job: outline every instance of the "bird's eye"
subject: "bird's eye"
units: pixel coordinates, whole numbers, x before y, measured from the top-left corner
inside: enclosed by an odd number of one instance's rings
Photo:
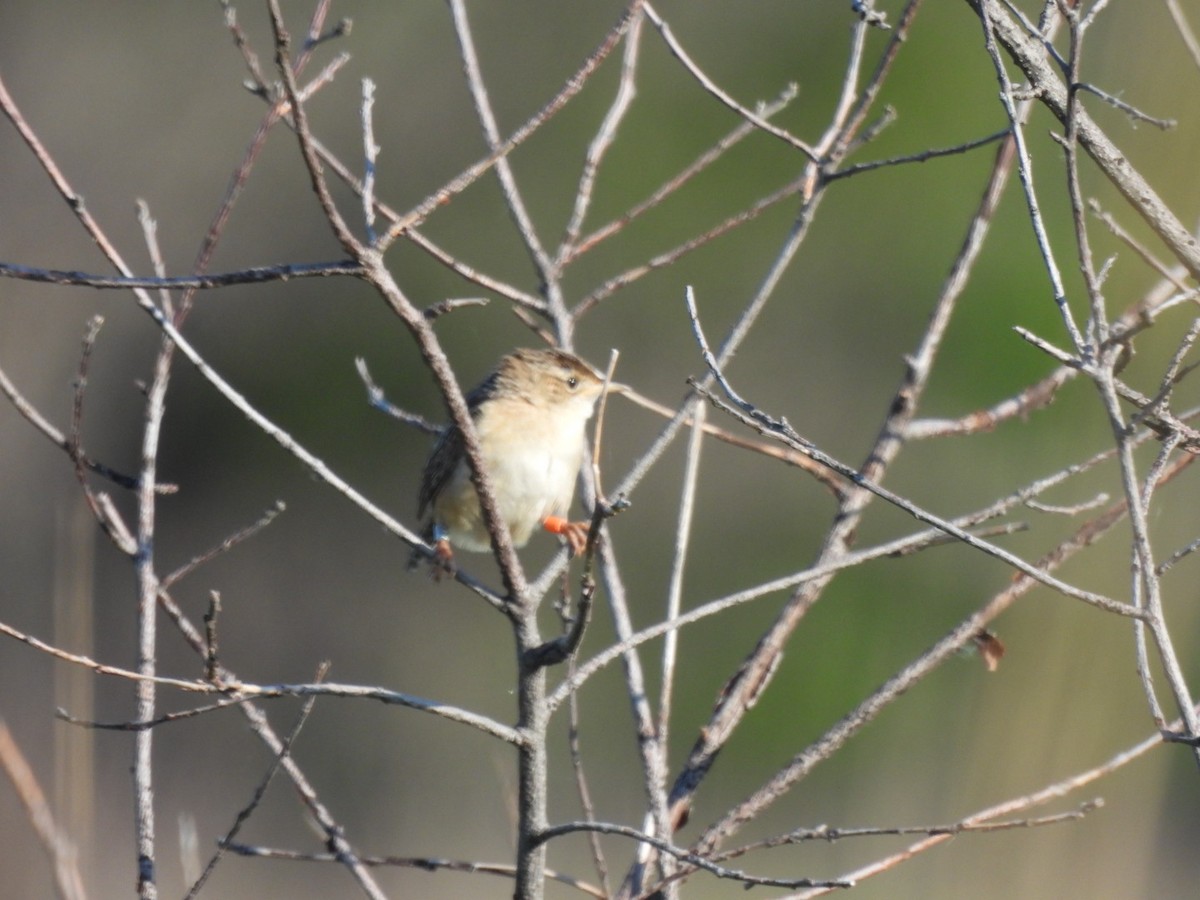
[[[566,382],[569,388],[573,390],[579,385],[579,381],[577,377],[572,375],[567,378]]]

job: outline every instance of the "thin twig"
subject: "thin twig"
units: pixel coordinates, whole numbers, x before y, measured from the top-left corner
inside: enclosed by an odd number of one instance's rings
[[[540,836],[540,841],[545,842],[560,836],[580,832],[592,831],[631,838],[670,855],[692,867],[708,872],[718,878],[740,882],[746,889],[753,886],[845,888],[854,887],[853,881],[843,880],[822,880],[807,878],[771,878],[751,875],[742,871],[721,866],[702,856],[657,837],[620,824],[612,823],[579,821],[550,826]]]
[[[517,730],[486,716],[440,702],[380,687],[337,683],[253,684],[235,681],[228,688],[246,697],[263,699],[287,697],[332,696],[373,700],[389,705],[395,705],[430,713],[446,720],[470,726],[485,734],[519,747],[528,739]]]
[[[291,37],[284,24],[277,0],[267,0],[275,43],[277,68],[282,78],[287,98],[290,104],[297,138],[313,191],[337,240],[345,251],[354,258],[361,259],[364,248],[352,232],[337,207],[328,188],[320,161],[313,147],[306,109],[300,96],[291,59]]]
[[[516,877],[516,868],[509,864],[483,863],[466,860],[457,860],[435,857],[362,856],[361,861],[365,866],[409,868],[427,872],[447,871],[471,874],[495,875],[511,879]],[[328,853],[306,853],[284,849],[232,843],[226,846],[229,851],[245,857],[304,862],[335,862],[337,857]],[[544,877],[568,886],[589,896],[604,899],[610,897],[608,893],[567,873],[552,869],[545,869]]]
[[[236,11],[232,5],[231,0],[220,0],[222,7],[225,11],[225,24],[234,40],[235,44],[242,56],[253,83],[258,91],[265,95],[268,89],[257,55],[251,46],[249,38],[241,27],[237,20]]]
[[[667,621],[678,619],[682,608],[684,571],[691,541],[706,413],[706,407],[698,406],[687,445],[686,458],[664,616]],[[664,636],[662,651],[662,670],[658,712],[656,749],[662,756],[661,771],[666,774],[669,764],[670,717],[672,712],[680,632],[671,629]],[[672,831],[666,782],[656,783],[652,799],[654,834],[670,837]],[[668,896],[677,895],[677,887],[670,878],[676,869],[673,857],[667,856],[658,860],[661,878],[668,880]]]
[[[866,478],[856,470],[818,449],[790,431],[785,422],[775,421],[772,426],[764,424],[761,419],[764,414],[755,409],[753,414],[734,409],[711,394],[706,394],[712,404],[765,434],[777,434],[780,439],[796,450],[807,454],[850,480],[855,484],[922,522],[932,525],[968,545],[1000,560],[1021,572],[1066,596],[1081,600],[1104,611],[1135,619],[1143,619],[1145,614],[1134,607],[1101,594],[1074,586],[1051,576],[1041,569],[1010,552],[978,537]]]
[[[644,199],[613,220],[581,238],[568,248],[568,252],[560,251],[559,265],[564,266],[619,232],[643,214],[657,207],[668,197],[677,192],[686,184],[723,157],[725,153],[757,130],[753,124],[741,120],[737,125],[710,147],[701,152],[694,160],[668,179]],[[762,117],[769,119],[788,106],[798,96],[798,87],[791,83],[777,99],[763,106],[761,112]]]
[[[463,171],[394,222],[377,243],[378,249],[383,252],[408,229],[420,224],[427,216],[474,183],[500,160],[524,142],[580,92],[603,61],[620,42],[631,26],[643,0],[632,0],[614,25],[577,71],[564,81],[564,88],[499,145],[492,153]]]
[[[144,238],[156,277],[161,278],[166,276],[167,269],[158,239],[157,228],[157,222],[152,216],[148,205],[144,200],[138,199],[137,204],[139,222],[142,226]],[[159,304],[168,317],[174,317],[173,301],[169,290],[165,288],[160,289]]]
[[[167,290],[181,289],[202,290],[221,288],[232,285],[267,283],[301,278],[350,276],[361,277],[363,268],[349,259],[322,263],[303,263],[256,267],[225,273],[154,277],[129,275],[123,277],[102,275],[78,271],[44,269],[0,262],[0,276],[42,283],[66,285],[106,290],[154,289]]]
[[[1098,97],[1106,103],[1125,113],[1135,122],[1145,122],[1165,131],[1175,128],[1178,124],[1178,120],[1154,117],[1138,109],[1130,104],[1090,83],[1078,82],[1075,86],[1077,90],[1088,92]]]
[[[1021,812],[1060,798],[1109,776],[1157,747],[1163,746],[1162,736],[1157,734],[1115,755],[1096,767],[1078,773],[1033,793],[997,804],[966,817],[962,822],[970,826],[986,823],[999,817]],[[953,834],[935,834],[899,852],[849,872],[844,876],[859,882],[892,869],[898,864],[953,838]],[[828,892],[818,890],[795,894],[790,900],[808,900]]]
[[[578,185],[576,189],[574,206],[559,248],[555,255],[555,267],[560,270],[578,242],[581,229],[592,199],[596,178],[603,158],[615,140],[618,128],[630,110],[636,93],[636,76],[644,16],[638,10],[624,39],[625,45],[617,91],[607,113],[588,147]]]
[[[557,280],[553,262],[537,234],[533,221],[518,185],[507,155],[499,155],[496,161],[495,170],[509,214],[534,267],[538,278],[549,295],[547,299],[553,309],[555,303],[553,285]],[[474,44],[464,0],[448,0],[465,73],[477,117],[483,130],[489,151],[495,153],[503,146],[503,139],[493,111]],[[569,334],[562,335],[568,347],[570,342]],[[557,302],[561,308],[561,296]]]
[[[442,433],[443,427],[430,422],[424,417],[404,410],[388,401],[383,390],[373,379],[367,367],[365,360],[361,357],[356,357],[355,364],[359,375],[367,391],[369,405],[406,424],[411,425],[427,434],[435,436]]]
[[[1069,811],[1043,816],[992,821],[979,821],[977,815],[955,822],[935,825],[856,827],[819,826],[815,828],[803,828],[717,854],[715,858],[723,860],[738,857],[754,850],[814,841],[827,842],[867,837],[915,835],[949,836],[1041,827],[1077,821],[1105,805],[1101,798],[1094,798]]]
[[[0,366],[0,391],[6,396],[18,413],[30,423],[36,430],[69,455],[71,451],[69,439],[43,416],[23,395],[9,377],[4,369]],[[89,470],[123,488],[132,489],[137,487],[137,478],[117,471],[81,453],[79,459]],[[175,493],[178,489],[177,485],[160,483],[156,487],[159,493]]]
[[[1084,355],[1085,343],[1071,311],[1060,271],[1046,231],[1033,181],[1033,169],[1025,137],[1023,121],[1014,98],[1015,91],[999,54],[994,22],[994,0],[978,0],[978,9],[983,28],[985,46],[994,66],[1000,87],[1000,98],[1008,118],[1017,161],[1017,170],[1025,195],[1027,209],[1034,233],[1051,285],[1055,302],[1058,306],[1061,318],[1077,354]]]
[[[683,579],[691,537],[700,465],[703,429],[706,417],[705,406],[699,406],[695,415],[687,448],[673,554],[663,620],[669,621],[678,618],[682,609]],[[666,747],[675,686],[674,679],[678,648],[679,631],[668,631],[665,636],[662,654],[662,683],[659,702],[658,729],[661,743]]]
[[[65,448],[74,465],[76,479],[83,493],[85,501],[105,533],[121,551],[131,558],[137,554],[137,541],[132,537],[124,519],[109,498],[101,492],[94,491],[88,481],[82,446],[83,412],[91,358],[98,335],[105,319],[98,315],[91,318],[82,341],[80,357],[77,367],[74,388],[69,432]]]
[[[799,150],[811,161],[816,161],[818,157],[817,152],[804,141],[784,129],[772,124],[755,112],[741,105],[707,76],[703,71],[690,57],[675,37],[669,26],[648,2],[643,8],[647,17],[658,31],[667,47],[685,69],[706,91],[739,116],[760,130],[777,138],[792,147]]]
[[[1200,548],[1200,537],[1193,541],[1173,553],[1169,558],[1165,560],[1157,567],[1156,572],[1160,576],[1184,558]]]
[[[231,549],[238,544],[253,536],[271,524],[287,508],[283,501],[276,501],[275,505],[254,523],[231,534],[214,547],[198,555],[163,578],[161,585],[162,590],[168,590],[199,567]]]
[[[1200,449],[1200,429],[1193,428],[1171,413],[1164,411],[1155,414],[1143,415],[1140,420],[1164,436],[1173,431],[1178,432],[1184,439],[1186,447]],[[1038,336],[1023,327],[1017,326],[1013,330],[1031,344],[1065,365],[1078,369],[1095,378],[1097,370]],[[1140,410],[1147,410],[1152,404],[1153,398],[1147,396],[1113,377],[1113,390],[1116,395],[1132,403]]]
[[[246,702],[246,698],[225,698],[212,703],[160,715],[149,721],[101,721],[74,716],[61,708],[55,710],[55,718],[65,723],[82,728],[96,730],[133,732],[156,728],[163,725],[184,721],[230,708]]]
[[[1094,198],[1089,200],[1089,208],[1109,229],[1115,236],[1134,251],[1141,259],[1164,279],[1170,282],[1181,292],[1195,295],[1195,289],[1187,283],[1185,270],[1180,266],[1170,267],[1161,261],[1140,241],[1121,225],[1112,214],[1102,208],[1099,202]]]
[[[43,641],[4,622],[0,622],[0,632],[34,649],[64,661],[83,666],[98,674],[118,677],[132,681],[148,680],[158,685],[193,693],[212,693],[212,686],[198,680],[186,680],[155,675],[150,676],[131,670],[101,663],[86,656],[69,652]]]
[[[923,163],[931,160],[969,152],[1007,138],[1011,132],[1009,128],[982,137],[946,148],[937,148],[906,155],[852,165],[827,173],[825,177],[828,182],[832,182],[883,168],[914,163]]]
[[[1127,154],[1121,151],[1090,117],[1085,110],[1079,109],[1076,115],[1079,144],[1127,201],[1194,277],[1200,277],[1200,244],[1130,161]],[[1068,91],[1060,76],[1060,70],[1047,60],[1044,41],[1032,38],[992,0],[966,0],[983,19],[986,36],[994,35],[1030,83],[1038,99],[1062,122],[1067,119]]]
[[[596,815],[588,779],[585,772],[583,756],[580,739],[580,727],[578,693],[574,691],[570,696],[568,712],[568,743],[570,754],[572,771],[583,814],[587,821],[596,821]],[[604,897],[612,897],[608,865],[599,834],[590,831],[587,837],[593,861]],[[573,674],[576,660],[573,655],[568,661],[568,672]]]
[[[201,873],[185,895],[185,900],[193,900],[200,892],[225,854],[226,849],[263,800],[267,789],[281,769],[283,760],[291,754],[291,748],[315,706],[316,696],[310,696],[303,705],[292,728],[283,740],[281,750],[275,757],[255,790],[249,803],[239,811],[230,827],[217,842],[217,848]],[[323,681],[329,669],[329,662],[321,662],[315,676],[316,683]]]

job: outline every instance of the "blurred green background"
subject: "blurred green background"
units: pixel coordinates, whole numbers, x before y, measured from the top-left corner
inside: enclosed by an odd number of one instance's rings
[[[173,375],[159,473],[181,490],[160,502],[157,559],[169,571],[284,499],[288,511],[262,535],[206,566],[175,592],[195,621],[221,592],[223,660],[249,682],[307,681],[327,658],[335,681],[376,684],[514,719],[512,643],[503,618],[462,590],[405,573],[406,550],[231,410],[189,366]],[[185,273],[261,114],[216,4],[4,2],[0,7],[0,75],[32,126],[135,271],[150,272],[133,202],[150,204],[170,271]],[[1135,672],[1130,623],[1037,590],[996,623],[1011,652],[994,675],[972,658],[951,663],[924,681],[742,834],[746,839],[801,827],[941,824],[1096,765],[1154,730]],[[852,465],[869,449],[977,202],[994,153],[987,149],[851,178],[831,188],[803,250],[728,372],[742,394]],[[201,293],[185,331],[210,362],[256,405],[377,503],[409,522],[428,439],[369,409],[352,361],[362,355],[396,404],[441,420],[441,403],[405,329],[366,286],[349,280],[306,280]],[[740,799],[1008,581],[1004,567],[960,546],[862,567],[837,578],[795,636],[778,675],[702,788],[685,839]],[[514,755],[465,728],[395,707],[320,701],[294,752],[354,845],[366,853],[510,861]],[[1186,749],[1166,746],[1054,810],[1103,795],[1105,806],[1074,825],[961,837],[856,890],[861,897],[1186,897],[1195,888],[1200,780]],[[353,59],[309,106],[316,134],[352,165],[360,158],[359,80],[375,80],[380,196],[400,210],[413,205],[484,154],[448,13],[441,4],[341,2],[332,14],[354,18],[352,35],[319,50],[309,75],[342,50]],[[68,460],[4,403],[0,418],[0,620],[121,667],[134,664],[136,597],[132,569],[91,524]],[[106,722],[134,716],[128,683],[84,677],[9,639],[0,644],[0,712],[77,836],[92,897],[128,896],[134,879],[130,735],[77,729],[54,720],[54,706]],[[41,412],[65,429],[82,333],[93,314],[105,316],[89,379],[83,443],[93,456],[127,472],[138,468],[142,394],[160,338],[128,295],[6,280],[0,284],[0,364]],[[613,296],[580,322],[576,349],[598,363],[619,347],[621,380],[670,405],[702,369],[681,298],[692,284],[710,340],[719,341],[756,289],[792,223],[794,200]],[[853,21],[848,2],[662,3],[656,6],[707,74],[747,106],[797,84],[800,96],[776,121],[813,141],[836,105]],[[706,444],[684,602],[689,607],[809,564],[834,511],[829,495],[799,471],[711,442]],[[1019,324],[1066,345],[1015,179],[943,349],[922,414],[952,417],[998,402],[1049,371],[1048,361],[1011,332]],[[1106,9],[1087,40],[1085,77],[1153,114],[1181,120],[1171,132],[1141,125],[1089,98],[1087,106],[1187,224],[1197,219],[1200,78],[1162,5],[1125,3]],[[967,511],[1108,446],[1110,432],[1094,390],[1071,383],[1053,408],[988,434],[911,445],[887,478],[892,488],[946,517]],[[949,146],[1003,128],[994,75],[971,9],[964,3],[926,3],[880,99],[899,116],[854,162]],[[161,896],[183,894],[178,823],[194,820],[204,857],[265,772],[270,756],[233,712],[161,727],[155,741]],[[648,27],[643,39],[637,100],[600,175],[587,230],[626,210],[737,124],[733,115],[698,88]],[[471,3],[473,30],[502,131],[510,132],[552,96],[618,18],[620,3]],[[580,260],[566,278],[567,299],[713,225],[795,177],[802,162],[781,142],[756,134],[672,199]],[[211,270],[339,258],[289,133],[277,129],[249,181]],[[0,127],[0,260],[101,273],[108,270],[11,126]],[[618,52],[573,103],[511,158],[543,240],[557,246],[586,147],[616,88]],[[611,532],[639,627],[658,621],[664,606],[683,459],[681,443],[660,463]],[[678,765],[720,688],[782,604],[776,595],[685,631],[671,738]],[[642,796],[630,716],[617,666],[582,691],[583,743],[600,817],[639,826]],[[536,280],[491,177],[431,216],[423,231],[472,266],[535,292]],[[438,333],[465,385],[474,384],[504,351],[535,340],[500,300],[439,319]],[[353,896],[351,880],[336,866],[226,860],[207,895],[232,898]],[[49,869],[11,789],[0,786],[0,895],[52,897]],[[1038,111],[1029,128],[1042,204],[1078,316],[1083,312],[1053,121]],[[744,862],[756,872],[829,878],[908,843],[905,839],[867,839],[762,853]],[[241,837],[267,846],[320,849],[290,788],[280,780]],[[483,294],[407,244],[389,253],[391,271],[416,304]],[[390,897],[508,897],[505,880],[398,870],[378,874]],[[1061,577],[1120,598],[1128,595],[1127,532],[1121,528],[1063,569]],[[606,420],[605,479],[614,485],[659,428],[650,414],[614,400]],[[1167,577],[1169,619],[1188,678],[1199,680],[1194,561]],[[1190,472],[1161,494],[1152,524],[1163,555],[1193,540],[1199,525]],[[1113,311],[1127,308],[1154,282],[1145,267],[1098,226],[1092,235],[1098,260],[1119,253],[1104,289]],[[1150,394],[1190,315],[1178,309],[1142,340],[1125,378]],[[1035,560],[1079,523],[1028,510],[1030,529],[1003,544]],[[577,818],[562,719],[553,750],[551,820]],[[860,530],[862,546],[912,531],[910,520],[876,502]],[[91,649],[55,624],[54,606],[92,599]],[[1111,466],[1054,492],[1065,505],[1120,488]],[[166,627],[160,639],[162,672],[196,677],[199,662]],[[590,879],[586,845],[576,837],[553,845],[551,864]],[[248,3],[237,10],[267,68],[272,58],[264,9]],[[1139,236],[1145,233],[1090,168],[1083,185]],[[685,897],[741,896],[733,884],[696,876]],[[584,646],[585,658],[611,642],[611,620],[601,607]],[[284,2],[294,35],[301,35],[311,4]],[[271,704],[274,725],[286,732],[299,704]],[[522,556],[535,572],[553,547],[536,539]],[[606,844],[620,873],[632,847],[620,839]],[[888,37],[868,37],[868,73]],[[643,655],[656,692],[658,643]],[[164,691],[165,708],[187,708],[188,700]],[[494,580],[488,559],[470,564]]]

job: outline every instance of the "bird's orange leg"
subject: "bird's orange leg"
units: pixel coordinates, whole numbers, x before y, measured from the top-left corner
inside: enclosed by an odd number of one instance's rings
[[[542,527],[550,533],[562,536],[566,541],[573,556],[581,555],[586,546],[590,523],[584,522],[572,522],[562,517],[554,516],[548,516],[542,523]]]

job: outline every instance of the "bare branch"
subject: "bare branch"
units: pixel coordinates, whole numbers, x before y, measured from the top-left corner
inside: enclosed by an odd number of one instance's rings
[[[1172,251],[1194,277],[1200,277],[1200,243],[1179,221],[1162,199],[1131,164],[1127,158],[1081,108],[1076,115],[1079,144],[1141,217]],[[985,27],[989,34],[993,29],[997,39],[1028,79],[1039,100],[1061,121],[1066,122],[1068,115],[1068,91],[1056,71],[1048,62],[1043,44],[1025,34],[993,0],[966,0],[990,25]]]
[[[350,261],[342,260],[328,263],[294,264],[259,267],[222,274],[160,277],[129,276],[125,277],[103,276],[84,272],[41,269],[0,262],[0,276],[35,282],[101,289],[127,290],[141,288],[169,290],[179,289],[204,290],[239,284],[254,284],[288,280],[299,278],[348,276],[361,277],[362,267]]]
[[[843,880],[826,881],[807,878],[779,879],[756,876],[737,870],[718,865],[708,859],[693,852],[673,845],[666,841],[629,827],[611,823],[581,821],[565,823],[547,828],[541,835],[541,841],[547,841],[560,836],[577,832],[594,832],[623,836],[651,846],[689,865],[707,872],[719,878],[739,882],[746,888],[758,885],[790,888],[809,887],[834,888],[849,888],[854,886],[853,881]]]
[[[364,856],[361,861],[365,866],[408,868],[429,872],[449,871],[462,873],[495,875],[512,879],[516,876],[515,866],[442,858],[383,856]],[[304,853],[281,849],[232,843],[226,849],[241,856],[254,858],[311,862],[337,862],[336,855],[325,853]],[[565,873],[552,869],[545,869],[544,876],[590,896],[604,899],[609,895],[599,888]]]
[[[699,84],[710,94],[740,117],[760,130],[780,139],[787,144],[800,151],[811,161],[817,161],[818,157],[816,151],[805,142],[784,129],[773,125],[755,112],[741,105],[709,78],[691,58],[675,37],[669,26],[648,2],[644,7],[645,14],[658,31],[671,52]]]
[[[806,454],[852,481],[856,485],[904,511],[916,519],[930,525],[975,548],[1006,563],[1017,570],[1066,596],[1081,600],[1104,611],[1136,619],[1144,618],[1144,613],[1129,605],[1100,594],[1073,586],[1049,575],[1045,571],[996,545],[983,540],[871,481],[851,467],[822,452],[791,432],[785,421],[772,421],[756,408],[750,414],[735,410],[712,395],[705,394],[714,405],[764,434],[773,435],[795,450]]]
[[[269,786],[279,772],[284,759],[290,755],[292,746],[315,706],[316,698],[314,694],[307,699],[291,730],[283,740],[281,748],[256,788],[250,802],[238,812],[231,826],[219,840],[217,848],[202,872],[191,886],[185,896],[185,900],[197,897],[221,860],[227,848],[253,813],[261,803]],[[318,668],[315,679],[316,683],[323,681],[330,665],[324,661]]]
[[[1156,735],[1115,755],[1101,764],[1028,795],[1003,802],[969,816],[963,822],[970,825],[982,824],[996,818],[1027,810],[1067,795],[1108,776],[1163,744],[1162,736]],[[845,877],[861,881],[890,870],[900,863],[953,838],[951,834],[936,834],[900,852],[848,873]],[[794,895],[794,900],[804,900],[821,895],[826,891],[813,891]]]
[[[487,157],[473,165],[432,194],[394,223],[378,242],[379,250],[384,250],[409,228],[418,225],[433,211],[464,190],[527,139],[560,110],[581,90],[601,63],[618,44],[631,26],[643,0],[632,0],[597,48],[574,74],[567,79],[562,90],[511,135]]]
[[[202,565],[258,533],[272,523],[287,508],[283,501],[276,501],[274,507],[267,511],[259,520],[227,537],[218,545],[197,556],[162,579],[161,590],[168,590]]]

